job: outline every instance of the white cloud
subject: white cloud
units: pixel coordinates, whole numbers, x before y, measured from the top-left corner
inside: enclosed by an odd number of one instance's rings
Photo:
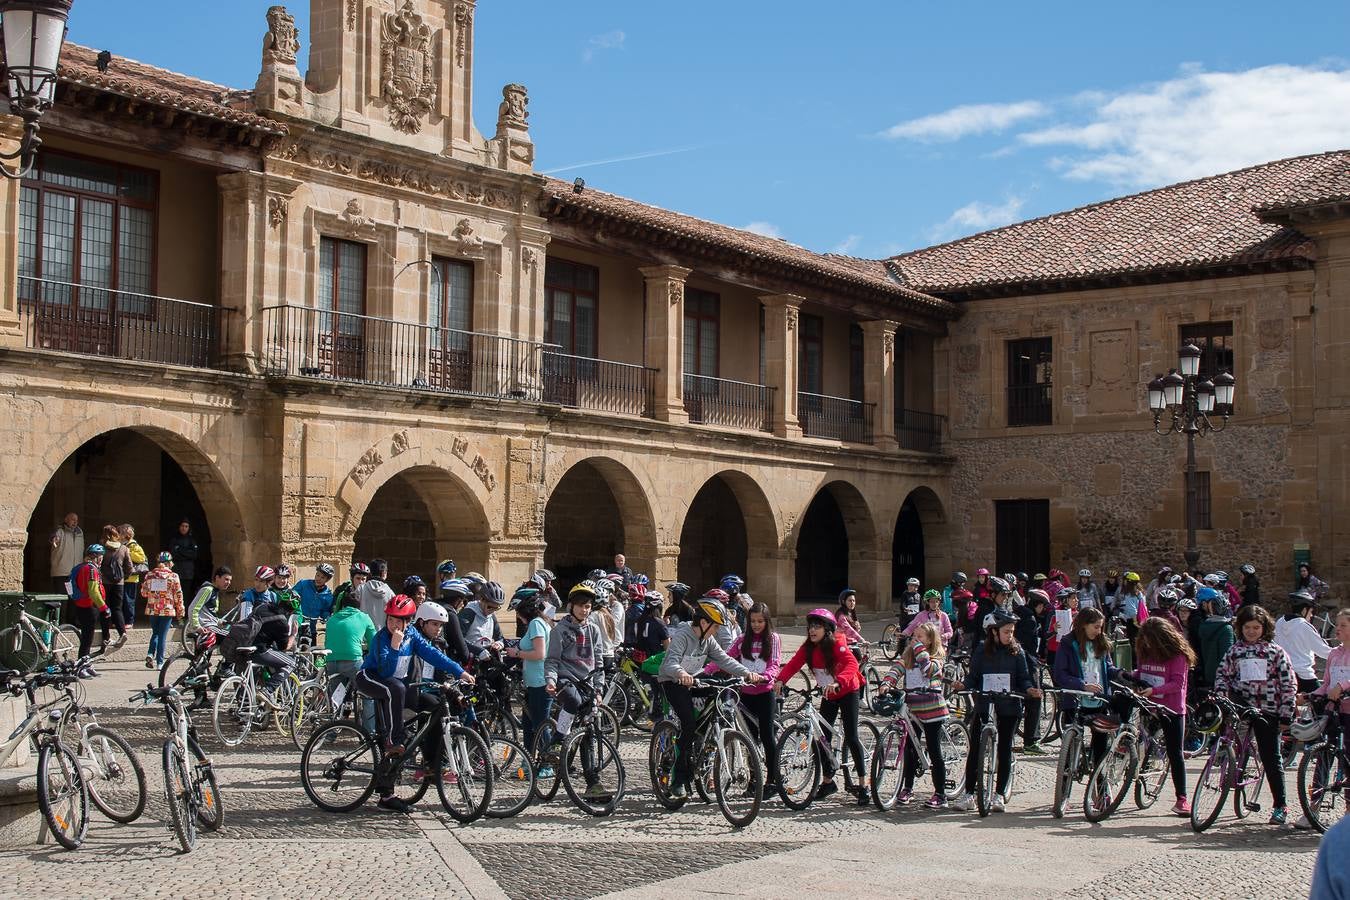
[[[842,255],[851,255],[860,243],[862,236],[857,234],[849,234],[836,245],[832,248],[830,252]]]
[[[597,51],[610,50],[616,49],[621,50],[625,49],[626,33],[620,29],[592,36],[582,54],[583,62],[590,63],[594,58]]]
[[[942,112],[899,123],[882,132],[882,136],[894,139],[910,139],[929,142],[957,140],[968,135],[999,132],[1025,120],[1042,116],[1048,111],[1046,105],[1038,101],[1023,101],[1006,104],[978,104],[958,106]]]
[[[742,226],[740,229],[746,231],[770,238],[782,239],[782,235],[780,229],[775,225],[771,223],[763,221],[754,221]]]
[[[1350,147],[1350,69],[1273,65],[1238,72],[1208,73],[1186,65],[1178,78],[1115,95],[1081,94],[1074,100],[1088,107],[1085,120],[1062,122],[1018,136],[1024,146],[1071,148],[1053,157],[1050,164],[1069,178],[1109,182],[1134,187],[1146,187],[1201,177],[1279,158]]]
[[[1003,203],[999,204],[976,201],[961,207],[954,211],[945,221],[930,229],[930,239],[939,242],[1009,224],[1019,219],[1026,198],[1019,196],[1009,196]]]

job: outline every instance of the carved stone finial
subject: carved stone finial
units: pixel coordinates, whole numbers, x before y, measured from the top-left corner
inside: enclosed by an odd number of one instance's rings
[[[461,68],[465,65],[467,50],[467,34],[472,21],[473,7],[470,2],[458,2],[454,8],[455,40],[455,53],[456,65]]]
[[[354,198],[349,200],[343,212],[336,217],[343,223],[349,233],[355,234],[372,224],[373,220],[363,214],[359,199]]]
[[[412,134],[421,131],[423,122],[434,106],[437,93],[431,49],[433,31],[416,12],[411,0],[406,0],[398,11],[384,14],[382,22],[382,60],[381,95],[388,105],[390,124],[401,132]]]
[[[528,95],[527,90],[522,84],[506,84],[502,90],[503,98],[499,106],[497,129],[499,135],[509,129],[528,129]]]
[[[266,17],[268,28],[263,44],[263,59],[264,67],[277,64],[291,66],[295,66],[299,49],[299,32],[294,19],[282,5],[274,5],[267,10]]]

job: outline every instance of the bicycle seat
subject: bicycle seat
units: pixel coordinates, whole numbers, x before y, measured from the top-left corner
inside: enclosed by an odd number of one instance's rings
[[[242,655],[246,655],[254,653],[258,651],[257,646],[242,646],[236,648],[235,652]]]
[[[61,609],[64,605],[64,601],[58,600],[42,600],[42,605],[49,610],[54,611]]]
[[[331,649],[311,649],[310,653],[314,656],[326,657],[333,652]]]
[[[153,699],[165,699],[171,696],[176,690],[171,687],[154,687],[148,686],[144,694]]]

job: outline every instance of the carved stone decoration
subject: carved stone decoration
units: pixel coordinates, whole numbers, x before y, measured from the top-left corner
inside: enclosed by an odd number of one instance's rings
[[[528,129],[528,95],[527,90],[523,85],[512,83],[504,86],[502,90],[503,97],[499,106],[497,127],[499,135],[509,128]]]
[[[521,251],[522,266],[526,272],[533,272],[537,266],[538,256],[537,252],[534,248],[528,247],[524,247]]]
[[[413,134],[421,130],[424,118],[429,114],[435,103],[437,88],[434,78],[431,48],[432,30],[415,11],[412,0],[406,0],[398,12],[384,14],[382,25],[382,62],[381,93],[389,108],[390,125],[401,132]]]
[[[268,218],[270,226],[274,228],[278,227],[287,219],[289,198],[281,195],[273,194],[268,196]]]
[[[346,13],[346,27],[348,31],[355,31],[358,19],[358,0],[347,0]]]
[[[456,31],[455,48],[456,65],[461,68],[465,65],[467,46],[467,32],[472,20],[472,6],[464,1],[456,4],[454,11],[454,22]]]
[[[482,252],[484,244],[482,237],[476,234],[472,224],[468,218],[462,218],[458,222],[453,232],[453,236],[457,243],[459,252],[463,255],[475,255]]]
[[[682,302],[684,298],[684,285],[678,282],[670,282],[668,290],[669,305],[674,306]]]
[[[383,462],[383,458],[377,449],[372,447],[365,452],[351,472],[350,476],[358,486],[363,486],[370,477]]]
[[[798,318],[798,309],[789,307],[786,311],[786,322],[788,331],[795,331],[797,326]]]
[[[896,334],[890,331],[885,331],[883,334],[883,351],[885,355],[889,356],[893,353],[895,344]]]
[[[980,362],[980,347],[976,344],[967,344],[956,347],[955,360],[956,369],[962,373],[972,373],[979,369]]]
[[[350,233],[354,233],[372,224],[373,220],[363,214],[359,200],[354,198],[349,200],[343,212],[336,217],[343,223]]]
[[[299,32],[294,19],[288,12],[284,6],[274,5],[267,10],[266,17],[268,24],[268,31],[264,38],[263,47],[263,62],[265,67],[270,64],[295,66],[299,49]]]
[[[398,456],[409,449],[409,441],[407,431],[403,430],[395,433],[392,439],[390,453],[392,458]]]
[[[1260,322],[1258,330],[1260,347],[1264,350],[1275,350],[1280,348],[1285,344],[1286,326],[1286,319],[1271,319]]]

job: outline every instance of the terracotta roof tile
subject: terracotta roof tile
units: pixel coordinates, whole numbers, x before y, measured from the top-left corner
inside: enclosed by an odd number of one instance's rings
[[[1257,207],[1322,200],[1339,192],[1350,195],[1350,150],[1281,160],[1120,198],[1016,224],[890,258],[889,267],[901,282],[921,291],[940,294],[958,294],[985,289],[1027,288],[1130,274],[1183,274],[1223,266],[1313,258],[1314,244],[1298,230],[1261,220]]]
[[[253,109],[251,92],[240,91],[115,55],[107,72],[99,72],[96,63],[98,50],[66,42],[59,70],[59,81],[74,84],[242,126],[269,134],[281,135],[287,133],[285,125],[258,115]]]
[[[891,275],[883,261],[868,260],[834,254],[820,254],[782,240],[711,222],[587,187],[580,193],[574,192],[572,183],[548,177],[545,182],[546,194],[563,208],[595,212],[607,218],[634,223],[721,249],[728,250],[901,299],[945,318],[954,318],[957,312],[947,302],[902,285]]]

